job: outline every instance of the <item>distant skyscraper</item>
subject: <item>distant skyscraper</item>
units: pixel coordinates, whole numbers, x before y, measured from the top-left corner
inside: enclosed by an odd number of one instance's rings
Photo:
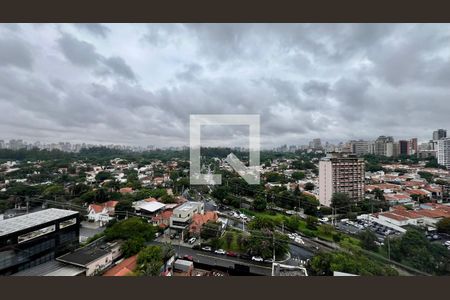
[[[418,151],[418,142],[417,138],[412,138],[409,142],[409,155],[417,155]]]
[[[400,140],[399,143],[399,154],[402,155],[409,155],[410,151],[410,145],[409,141],[405,140]]]
[[[392,136],[380,136],[375,140],[374,145],[374,153],[375,155],[386,156],[393,156],[394,154],[394,145],[393,147],[394,140]]]
[[[360,140],[352,140],[354,141],[350,141],[350,144],[351,152],[359,156],[361,156],[369,153],[369,143],[368,141]]]
[[[329,153],[328,156],[320,160],[319,165],[319,200],[322,205],[330,206],[333,194],[339,192],[345,193],[355,202],[363,199],[364,193],[365,165],[363,159],[358,158],[354,155],[341,153]]]
[[[311,143],[312,148],[317,150],[318,149],[322,149],[321,140],[320,138],[315,138],[317,139],[313,139],[312,144]]]
[[[446,138],[447,136],[447,131],[444,129],[439,129],[433,132],[433,140],[439,140],[443,138]]]
[[[450,170],[450,138],[443,138],[439,140],[438,139],[437,151],[438,164],[445,166],[448,169]]]

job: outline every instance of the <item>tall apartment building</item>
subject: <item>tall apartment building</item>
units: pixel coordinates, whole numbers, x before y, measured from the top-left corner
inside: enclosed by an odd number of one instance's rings
[[[328,156],[319,161],[319,200],[322,205],[330,206],[332,197],[333,194],[339,192],[346,193],[355,202],[363,199],[364,195],[365,163],[363,159],[357,157],[353,154],[343,153],[329,153]]]
[[[439,129],[433,132],[433,140],[439,140],[447,137],[447,131],[444,129]]]
[[[417,138],[412,138],[411,140],[410,138],[409,145],[409,155],[417,155],[418,153],[418,142]]]
[[[374,143],[374,147],[373,151],[375,155],[384,156],[389,156],[386,154],[390,154],[394,151],[393,147],[394,140],[392,136],[380,136],[376,139]],[[387,145],[389,144],[390,146]]]
[[[322,148],[321,139],[319,138],[315,138],[317,139],[313,139],[309,144],[310,148],[314,149],[315,150],[323,149]]]
[[[370,153],[369,148],[370,144],[368,141],[360,140],[353,140],[351,141],[350,142],[351,152],[359,156],[362,156],[367,154]]]
[[[402,155],[409,155],[410,153],[410,145],[409,141],[405,140],[400,140],[399,143],[399,154]]]
[[[439,164],[444,166],[448,169],[450,170],[450,138],[443,138],[439,140],[438,139],[437,150],[437,154],[438,162]]]

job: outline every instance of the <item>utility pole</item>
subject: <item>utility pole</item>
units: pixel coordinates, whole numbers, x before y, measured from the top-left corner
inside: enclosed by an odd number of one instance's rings
[[[387,235],[388,247],[388,259],[391,260],[390,255],[390,237],[391,236]]]
[[[272,276],[274,276],[274,272],[275,260],[275,233],[273,230],[272,235],[273,251],[272,269]]]

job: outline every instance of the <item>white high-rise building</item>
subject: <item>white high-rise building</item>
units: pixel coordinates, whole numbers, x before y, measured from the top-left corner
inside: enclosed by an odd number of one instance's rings
[[[444,166],[448,169],[450,170],[450,138],[443,138],[439,140],[438,139],[437,148],[437,156],[438,162],[439,164]]]
[[[350,199],[355,202],[362,200],[364,196],[364,191],[365,169],[364,160],[356,157],[355,155],[343,153],[329,153],[328,156],[320,160],[319,165],[319,200],[322,205],[330,206],[333,194],[339,192],[349,194]]]

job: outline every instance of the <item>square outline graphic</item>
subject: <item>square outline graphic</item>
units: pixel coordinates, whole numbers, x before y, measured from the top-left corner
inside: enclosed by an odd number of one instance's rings
[[[260,184],[260,179],[259,170],[255,172],[254,168],[259,168],[260,164],[260,115],[256,114],[199,114],[190,116],[190,185],[218,185],[222,182],[220,174],[201,174],[201,164],[200,160],[201,156],[200,152],[201,146],[201,125],[249,125],[249,165],[248,169],[232,152],[226,159],[226,160],[236,172],[250,184]]]

